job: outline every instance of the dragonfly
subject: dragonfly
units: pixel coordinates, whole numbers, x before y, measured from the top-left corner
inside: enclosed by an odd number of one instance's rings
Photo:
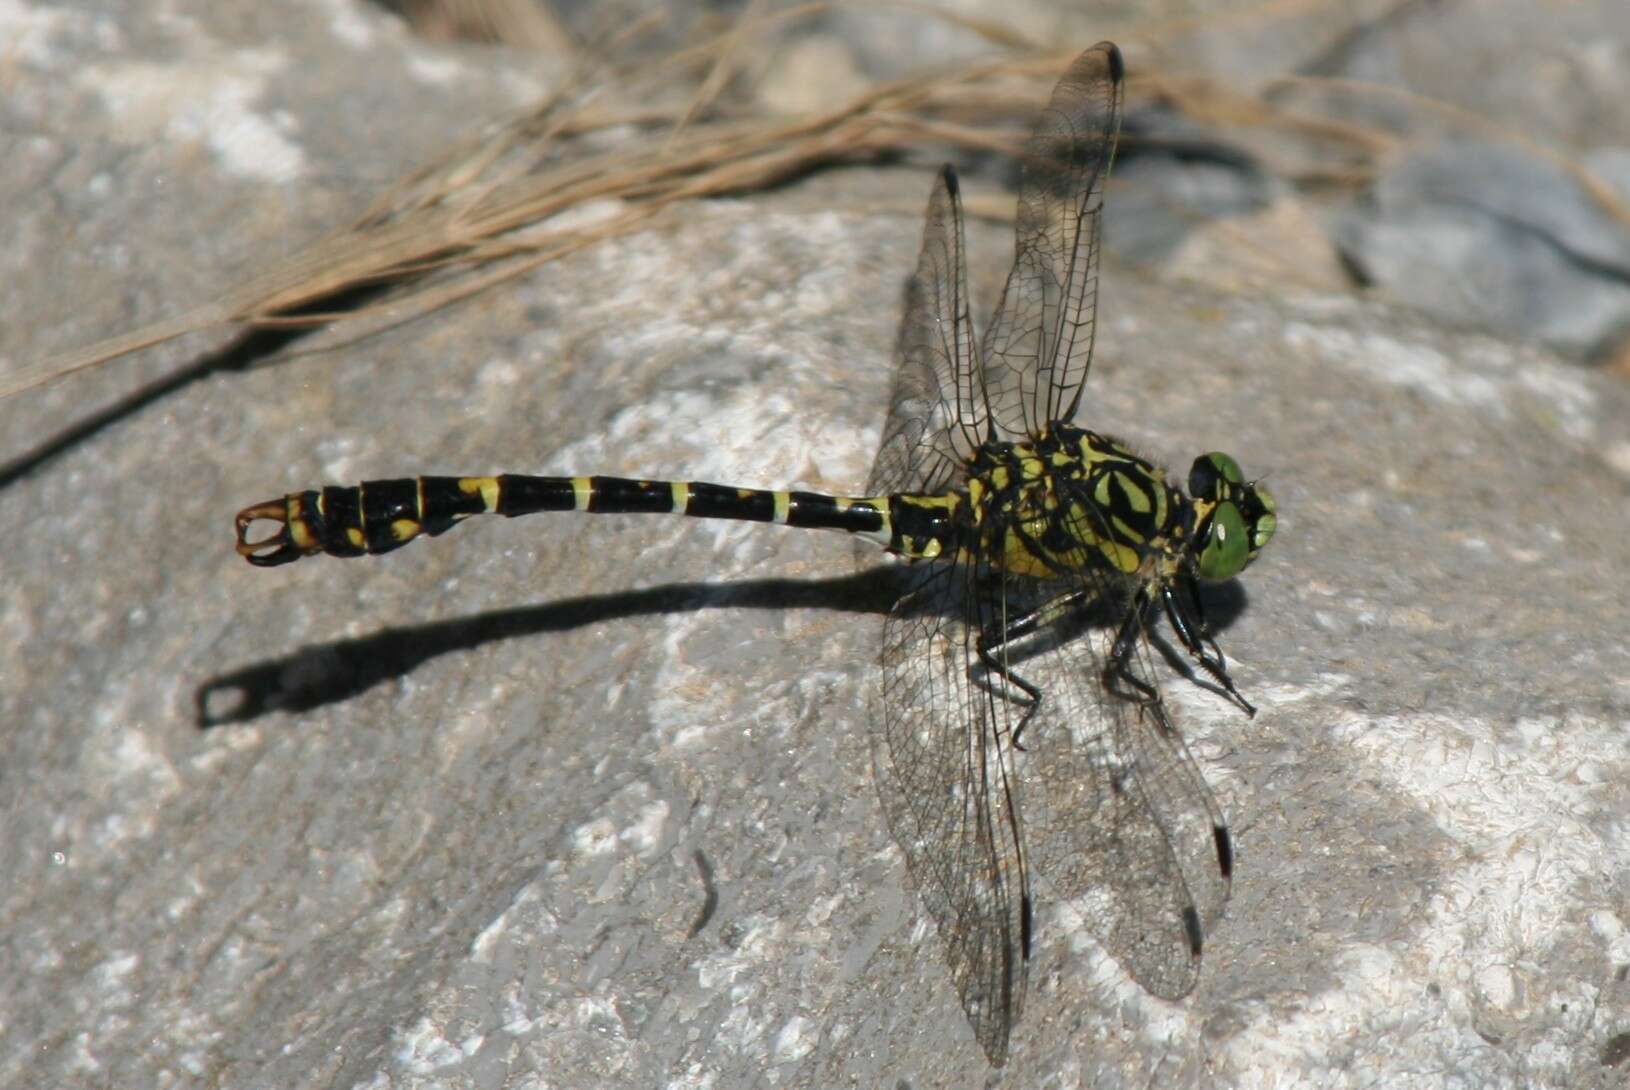
[[[909,284],[882,440],[861,496],[609,476],[419,476],[305,490],[244,508],[236,517],[237,552],[263,568],[315,555],[346,557],[381,554],[479,515],[554,512],[678,514],[842,531],[906,561],[898,597],[884,620],[875,716],[882,729],[874,770],[883,811],[925,908],[936,924],[952,979],[977,1041],[993,1066],[1005,1064],[1036,949],[1037,888],[1075,907],[1133,979],[1154,995],[1177,1000],[1194,988],[1205,938],[1229,897],[1234,852],[1227,823],[1159,693],[1150,644],[1160,617],[1210,686],[1249,715],[1256,710],[1239,692],[1203,614],[1199,583],[1233,579],[1260,554],[1277,529],[1274,498],[1221,451],[1199,455],[1182,485],[1117,439],[1076,425],[1093,351],[1104,195],[1120,129],[1125,71],[1120,50],[1105,41],[1080,54],[1057,84],[1021,155],[1015,260],[993,317],[977,337],[969,305],[960,187],[953,167],[942,169],[931,191],[919,260]]]

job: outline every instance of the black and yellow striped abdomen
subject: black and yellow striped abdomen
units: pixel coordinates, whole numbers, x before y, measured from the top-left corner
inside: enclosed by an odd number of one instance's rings
[[[382,480],[303,491],[244,509],[237,517],[238,551],[257,566],[274,566],[315,554],[349,557],[387,553],[422,535],[439,535],[469,517],[486,514],[516,516],[552,512],[681,514],[693,517],[733,519],[850,532],[907,555],[939,555],[947,523],[933,501],[904,512],[900,520],[914,538],[903,543],[894,523],[901,497],[854,498],[799,491],[760,490],[708,483],[595,476],[561,477],[503,475],[476,477],[423,477]],[[250,541],[251,525],[266,520],[281,526],[271,537]]]

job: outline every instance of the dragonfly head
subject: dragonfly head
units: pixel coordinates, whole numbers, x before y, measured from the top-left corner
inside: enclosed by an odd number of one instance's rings
[[[1276,529],[1276,505],[1267,488],[1245,479],[1236,461],[1226,453],[1210,452],[1195,459],[1189,476],[1188,489],[1200,515],[1193,543],[1193,553],[1200,578],[1210,581],[1228,580],[1240,573],[1270,541]]]

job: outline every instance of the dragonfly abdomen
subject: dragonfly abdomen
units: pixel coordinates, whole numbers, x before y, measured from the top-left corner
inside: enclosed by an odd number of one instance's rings
[[[372,481],[300,492],[246,508],[237,515],[238,552],[257,566],[274,566],[315,554],[349,557],[387,553],[423,535],[435,536],[474,515],[493,514],[511,517],[551,512],[683,514],[691,517],[731,519],[851,532],[890,546],[895,537],[890,518],[890,497],[858,498],[799,491],[763,490],[701,482],[637,479],[602,476],[554,477],[507,474],[477,477],[430,476]],[[250,541],[251,524],[262,520],[281,524],[271,537]]]

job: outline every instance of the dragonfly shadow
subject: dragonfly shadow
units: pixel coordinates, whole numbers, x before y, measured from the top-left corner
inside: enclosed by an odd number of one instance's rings
[[[438,656],[500,640],[575,629],[595,623],[654,614],[680,613],[706,609],[777,609],[810,608],[885,615],[898,597],[907,570],[902,566],[881,566],[846,577],[814,580],[770,579],[725,583],[685,583],[611,594],[585,596],[378,632],[371,635],[305,647],[289,655],[248,665],[205,682],[195,692],[196,723],[201,730],[252,720],[274,711],[303,712],[348,699],[382,683],[405,675]]]

